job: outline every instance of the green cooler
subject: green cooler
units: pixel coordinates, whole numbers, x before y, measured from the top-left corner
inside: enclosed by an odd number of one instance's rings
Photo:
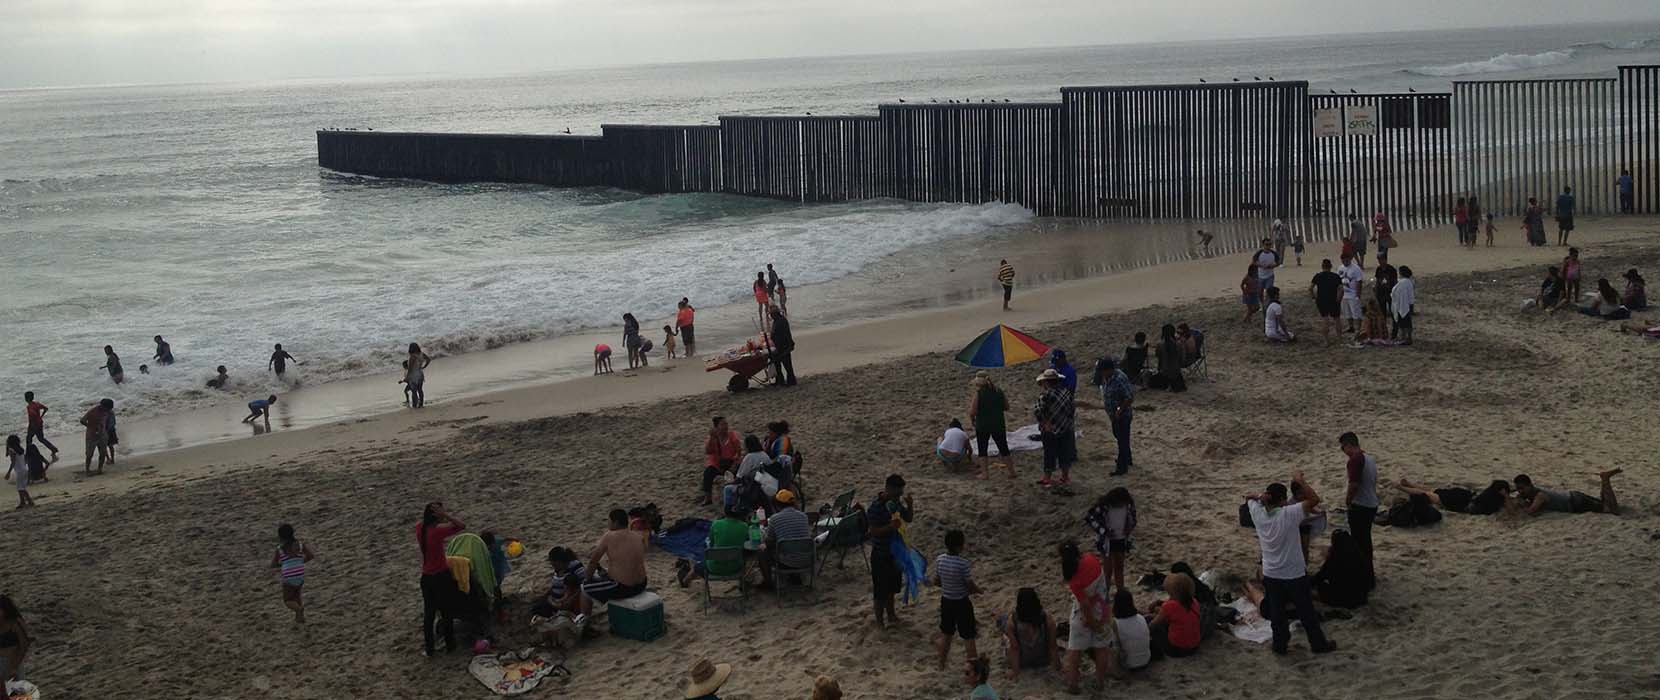
[[[651,641],[666,634],[666,623],[664,606],[659,596],[653,592],[647,591],[630,598],[610,601],[607,614],[610,629],[612,633],[622,637],[639,641]]]

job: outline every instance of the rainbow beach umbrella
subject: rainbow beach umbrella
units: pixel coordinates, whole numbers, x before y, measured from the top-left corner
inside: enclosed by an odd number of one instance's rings
[[[1000,323],[979,336],[957,354],[956,360],[972,368],[1000,368],[1040,359],[1048,354],[1050,346],[1022,332]]]

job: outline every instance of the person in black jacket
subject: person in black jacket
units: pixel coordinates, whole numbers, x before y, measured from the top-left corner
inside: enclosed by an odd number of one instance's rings
[[[771,354],[775,386],[793,386],[797,383],[791,356],[794,348],[794,344],[788,320],[778,307],[774,306],[769,309],[772,321],[770,338],[772,347]]]

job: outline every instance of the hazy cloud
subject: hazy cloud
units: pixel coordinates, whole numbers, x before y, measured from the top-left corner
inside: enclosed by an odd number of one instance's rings
[[[0,87],[428,73],[522,72],[597,65],[786,56],[1093,44],[1476,26],[1636,20],[1660,18],[1660,6],[1616,0],[1580,0],[1570,6],[1539,0],[1193,0],[1178,2],[1115,0],[515,0],[0,0]]]

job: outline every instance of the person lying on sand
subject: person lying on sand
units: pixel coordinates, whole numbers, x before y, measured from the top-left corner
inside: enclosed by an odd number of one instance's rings
[[[1642,323],[1622,323],[1619,330],[1623,333],[1628,332],[1634,333],[1652,339],[1660,339],[1660,320],[1650,319]]]
[[[1601,488],[1601,499],[1595,498],[1578,491],[1551,491],[1537,488],[1527,475],[1517,475],[1514,480],[1518,496],[1527,514],[1537,515],[1543,512],[1590,513],[1605,513],[1618,516],[1620,512],[1616,496],[1611,485],[1611,478],[1624,470],[1618,468],[1597,473]]]
[[[1457,512],[1462,512],[1474,515],[1490,515],[1501,512],[1510,512],[1514,510],[1515,504],[1511,497],[1513,491],[1509,483],[1503,480],[1493,480],[1488,487],[1479,493],[1467,488],[1456,486],[1432,490],[1403,478],[1394,486],[1409,495],[1423,495],[1434,505]]]

